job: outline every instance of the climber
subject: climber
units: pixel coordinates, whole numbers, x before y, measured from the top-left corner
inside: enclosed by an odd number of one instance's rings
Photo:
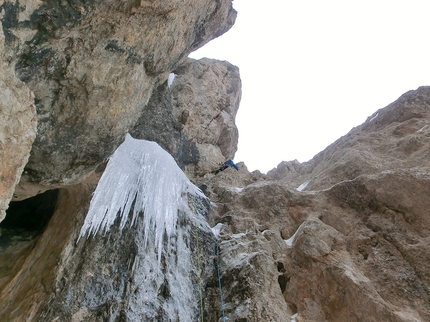
[[[238,172],[239,169],[237,165],[230,159],[229,159],[221,165],[221,167],[213,171],[212,173],[217,174],[222,171],[228,168],[229,167],[235,168]]]

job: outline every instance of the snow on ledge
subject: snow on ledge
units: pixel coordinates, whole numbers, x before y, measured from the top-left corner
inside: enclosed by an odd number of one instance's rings
[[[292,247],[292,245],[298,232],[303,224],[303,222],[297,229],[295,233],[288,239],[286,240],[284,240],[287,246]]]
[[[424,126],[418,130],[417,129],[417,133],[422,133],[428,126],[428,124]]]
[[[371,118],[368,122],[371,122],[376,119],[379,115],[379,113],[376,113],[376,115],[372,117]]]
[[[211,227],[211,229],[217,239],[219,239],[220,232],[222,228],[223,224],[221,223],[216,224],[212,229]]]
[[[298,191],[302,191],[306,188],[310,181],[311,180],[308,180],[306,181],[300,185],[300,186],[295,189]]]

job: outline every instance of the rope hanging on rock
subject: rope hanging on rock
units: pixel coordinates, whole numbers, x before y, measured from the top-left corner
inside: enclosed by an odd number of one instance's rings
[[[199,229],[196,224],[195,234],[197,253],[198,272],[199,278],[199,284],[200,304],[200,312],[201,322],[205,321],[204,320],[204,316],[203,301],[202,279],[201,274],[202,274],[201,270],[200,253],[199,240],[199,236],[198,231]],[[197,211],[196,198],[194,195],[194,214],[197,218]]]
[[[201,269],[201,263],[200,259],[201,255],[199,243],[199,238],[198,227],[196,226],[195,234],[197,253],[197,258],[199,281],[200,307],[200,313],[201,319],[200,317],[201,322],[205,321],[204,320],[203,296],[202,274]],[[218,287],[219,285],[221,307],[223,322],[226,322],[226,319],[224,309],[224,304],[222,290],[221,278],[219,254],[219,240],[216,234],[216,255],[214,261],[217,271]],[[197,218],[197,205],[196,198],[194,195],[194,214]],[[212,218],[215,225],[215,219],[211,204],[210,207],[209,212],[212,213]]]
[[[222,291],[221,276],[220,270],[220,266],[219,264],[220,262],[219,257],[220,259],[219,252],[219,242],[218,235],[216,235],[216,254],[215,263],[217,270],[217,274],[218,282],[220,293],[220,298],[222,313],[223,321],[226,322],[226,319],[224,309],[224,304]],[[212,209],[212,207],[210,204],[210,212],[212,213],[212,217],[214,225],[215,227],[215,220],[214,213]]]

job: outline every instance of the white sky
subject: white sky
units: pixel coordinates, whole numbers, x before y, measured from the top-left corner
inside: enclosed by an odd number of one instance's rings
[[[265,172],[275,167],[282,161],[297,160],[304,163],[353,128],[363,122],[378,109],[386,106],[407,91],[423,85],[430,85],[430,0],[355,0],[267,0],[263,1],[247,0],[234,0],[233,7],[239,12],[236,22],[231,30],[189,56],[196,59],[204,57],[226,60],[239,67],[242,81],[242,98],[236,121],[239,131],[239,145],[234,162],[244,161],[250,171],[257,170]]]

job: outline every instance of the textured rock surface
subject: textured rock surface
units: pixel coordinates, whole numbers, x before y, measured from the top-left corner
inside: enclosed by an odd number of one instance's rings
[[[205,174],[217,168],[219,164],[233,157],[237,149],[238,135],[235,119],[241,96],[241,83],[238,68],[228,63],[209,59],[194,60],[188,59],[174,71],[175,77],[170,87],[165,83],[158,87],[145,110],[131,134],[136,138],[156,141],[172,154],[183,169],[191,176]],[[210,94],[207,89],[211,89]]]
[[[34,92],[38,118],[38,134],[32,148],[30,159],[16,195],[21,199],[35,194],[32,184],[37,185],[36,191],[43,189],[39,185],[51,188],[78,182],[114,151],[138,119],[149,99],[154,88],[165,82],[169,73],[192,51],[225,32],[233,25],[236,15],[230,0],[214,1],[126,1],[102,0],[96,1],[66,1],[59,3],[52,1],[43,2],[27,1],[0,2],[1,19],[5,38],[5,59],[16,71],[18,77]]]
[[[67,189],[60,189],[58,193],[47,195],[50,191],[35,197],[45,205],[52,199],[56,209],[43,209],[44,213],[51,211],[48,225],[42,229],[43,235],[27,226],[17,230],[16,223],[2,224],[2,238],[0,242],[0,301],[0,321],[106,321],[110,320],[133,321],[161,321],[176,320],[171,314],[175,311],[180,321],[186,321],[182,308],[190,299],[206,301],[205,286],[214,273],[215,238],[203,216],[180,213],[177,233],[171,236],[171,244],[163,246],[170,249],[169,254],[162,257],[161,264],[162,274],[157,274],[158,268],[157,252],[153,251],[154,247],[152,236],[148,237],[149,244],[146,246],[144,241],[143,216],[139,217],[136,224],[120,231],[117,224],[104,237],[100,232],[96,237],[84,238],[77,243],[79,232],[86,214],[92,193],[99,176],[93,174],[86,181]],[[199,305],[195,305],[193,314],[198,320],[201,313]],[[41,205],[34,201],[30,207],[27,203],[26,209],[32,208],[33,211]],[[14,216],[19,216],[23,208],[14,209]],[[208,203],[201,203],[200,209],[208,209]],[[172,293],[179,288],[183,288],[183,294]],[[184,268],[191,263],[191,269]],[[193,206],[200,204],[198,200]],[[211,313],[202,311],[206,315]]]
[[[192,312],[189,312],[189,302],[198,303],[206,297],[199,287],[202,280],[207,280],[215,268],[212,259],[214,252],[214,237],[203,217],[189,215],[181,213],[177,233],[172,237],[170,245],[164,245],[165,249],[169,249],[169,253],[162,257],[160,270],[158,266],[157,253],[153,251],[155,246],[152,241],[152,236],[148,236],[148,246],[144,243],[143,215],[139,218],[135,226],[119,231],[116,226],[105,236],[81,240],[75,248],[73,244],[69,246],[72,250],[59,266],[55,281],[55,290],[50,296],[49,305],[45,305],[38,321],[52,321],[56,320],[67,321],[106,321],[110,320],[133,321],[169,321],[178,320],[182,321],[200,319],[200,305],[192,305]],[[181,295],[176,291],[181,288]]]
[[[206,173],[236,151],[237,135],[234,119],[240,99],[240,81],[237,68],[227,63],[208,60],[195,61],[184,58],[188,52],[228,29],[236,16],[229,1],[150,2],[116,1],[17,2],[0,0],[2,37],[0,86],[1,90],[1,174],[8,174],[8,181],[1,181],[3,209],[26,162],[35,132],[35,123],[32,90],[38,114],[38,134],[16,199],[26,198],[48,188],[61,187],[9,205],[6,218],[0,225],[0,321],[135,321],[137,316],[148,321],[186,320],[178,314],[182,304],[172,299],[195,299],[195,318],[203,309],[206,321],[220,321],[223,310],[228,321],[287,321],[296,313],[296,321],[430,321],[430,104],[430,87],[423,87],[407,93],[335,142],[309,162],[285,161],[266,175],[248,172],[243,163],[238,171],[229,168],[215,176]],[[185,255],[174,252],[157,267],[154,252],[143,249],[140,223],[119,233],[116,227],[104,236],[76,241],[102,168],[90,171],[107,157],[131,128],[135,136],[157,141],[170,152],[212,201],[209,222],[219,229],[218,255],[214,237],[203,219],[181,216],[173,245],[187,244]],[[167,280],[194,286],[177,291]],[[217,267],[221,272],[223,304],[218,285]],[[155,269],[162,269],[163,275],[147,281]],[[165,83],[171,71],[177,75],[170,87]],[[194,268],[181,264],[186,256]],[[203,289],[198,288],[200,276]]]
[[[306,164],[285,161],[267,175],[256,172],[250,174],[242,164],[240,172],[229,169],[214,177],[204,179],[201,184],[214,203],[217,222],[222,222],[221,239],[223,287],[232,297],[226,296],[226,314],[233,320],[257,321],[254,312],[265,321],[288,319],[288,312],[298,313],[297,321],[430,321],[430,268],[429,264],[430,234],[430,176],[429,167],[430,137],[428,131],[430,120],[428,100],[430,89],[426,87],[406,93],[397,101],[376,113],[373,117],[337,141]],[[297,187],[309,180],[306,191],[298,191]],[[248,295],[239,298],[234,290],[240,287],[239,293]],[[282,296],[288,307],[279,304]],[[258,306],[267,299],[271,299],[262,307]],[[266,261],[257,258],[266,257]]]
[[[5,57],[4,52],[0,50],[0,153],[0,222],[4,217],[7,208],[25,165],[29,157],[32,144],[36,136],[36,128],[37,120],[33,94],[26,85],[16,78],[13,67],[5,61]],[[0,24],[0,48],[4,48],[4,36],[2,26]]]
[[[353,179],[362,174],[378,173],[385,170],[419,167],[430,172],[430,125],[429,121],[430,115],[430,87],[421,87],[416,90],[410,91],[404,94],[396,101],[384,108],[377,111],[363,124],[353,129],[346,135],[332,144],[308,162],[301,164],[297,162],[284,162],[268,173],[269,176],[278,179],[284,178],[286,182],[294,188],[307,181],[306,190],[325,189],[340,181]]]

